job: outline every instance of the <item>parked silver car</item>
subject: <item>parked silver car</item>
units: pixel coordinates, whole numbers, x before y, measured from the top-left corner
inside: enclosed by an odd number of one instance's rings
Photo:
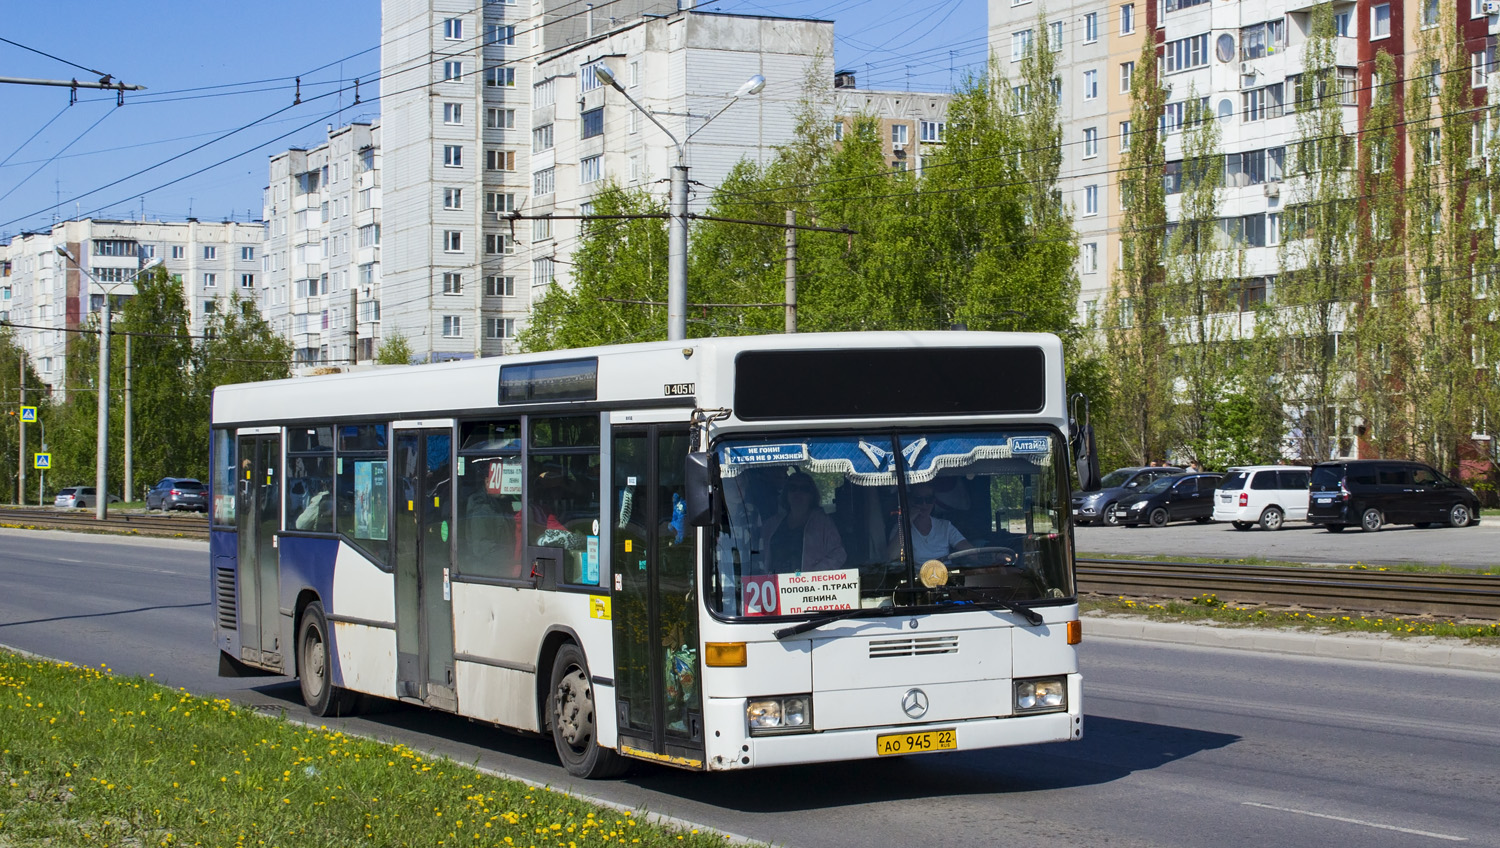
[[[87,508],[97,506],[96,487],[69,487],[59,491],[54,500],[54,507],[77,508]],[[119,496],[111,494],[108,498],[108,503],[118,503],[122,500]]]

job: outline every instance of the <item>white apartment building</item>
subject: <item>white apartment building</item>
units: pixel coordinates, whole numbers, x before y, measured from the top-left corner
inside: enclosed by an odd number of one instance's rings
[[[840,142],[850,130],[854,116],[867,116],[879,121],[878,130],[885,158],[893,171],[913,170],[919,173],[925,168],[928,157],[946,143],[947,110],[952,99],[951,94],[863,89],[858,88],[856,74],[852,71],[842,70],[835,73],[833,96],[834,138]]]
[[[265,226],[264,279],[257,302],[264,317],[293,344],[296,365],[302,369],[372,360],[380,342],[381,310],[381,175],[380,126],[367,123],[356,123],[329,130],[326,142],[309,150],[293,149],[272,157],[263,200]]]
[[[41,378],[61,399],[66,387],[67,358],[78,329],[89,325],[103,305],[106,289],[113,294],[115,307],[135,294],[134,275],[155,258],[181,283],[189,315],[189,332],[202,335],[207,317],[224,308],[235,292],[253,301],[263,280],[261,269],[263,229],[260,223],[215,222],[144,222],[84,219],[57,223],[49,231],[20,234],[0,249],[0,318],[14,325],[17,340]],[[78,267],[56,252],[60,246],[77,259]]]

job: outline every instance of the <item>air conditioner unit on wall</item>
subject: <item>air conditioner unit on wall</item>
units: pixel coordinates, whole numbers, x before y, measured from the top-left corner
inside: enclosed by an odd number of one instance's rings
[[[1279,182],[1271,182],[1264,185],[1264,193],[1266,197],[1278,197],[1280,192],[1280,186]]]
[[[1486,0],[1483,4],[1483,10],[1486,15],[1493,15],[1500,14],[1500,0]]]

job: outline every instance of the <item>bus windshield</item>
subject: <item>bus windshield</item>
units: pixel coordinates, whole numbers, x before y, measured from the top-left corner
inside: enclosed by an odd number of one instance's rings
[[[943,605],[962,610],[966,602],[1003,601],[1027,603],[1063,600],[1074,596],[1067,518],[1065,442],[1053,431],[1030,429],[1010,431],[919,432],[784,436],[723,440],[715,445],[724,497],[708,577],[710,609],[725,617],[792,616],[859,608]]]

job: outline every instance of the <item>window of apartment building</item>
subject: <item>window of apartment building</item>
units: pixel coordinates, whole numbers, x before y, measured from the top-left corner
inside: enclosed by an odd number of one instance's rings
[[[516,170],[515,151],[499,150],[486,150],[486,171],[502,171],[507,172]]]
[[[628,160],[628,167],[629,181],[634,182],[640,181],[641,176],[641,161],[639,155],[631,155]]]
[[[1391,8],[1389,3],[1372,6],[1370,11],[1371,19],[1370,37],[1372,40],[1390,37],[1391,19]]]
[[[485,70],[485,85],[489,87],[515,87],[515,69],[511,67],[492,67]]]
[[[1342,37],[1351,37],[1351,32],[1352,10],[1347,9],[1343,11],[1335,12],[1334,16],[1335,30],[1337,36]]]
[[[449,18],[444,20],[444,40],[463,40],[463,20],[460,18]]]
[[[371,286],[375,281],[375,273],[376,265],[373,263],[359,265],[358,272],[359,285],[364,286]]]
[[[630,60],[628,67],[628,87],[634,88],[640,86],[643,80],[642,67],[641,59]]]
[[[533,243],[552,238],[553,232],[553,219],[549,217],[532,219],[532,237]]]
[[[533,89],[533,107],[538,108],[555,105],[555,88],[554,79],[550,78],[534,84]]]
[[[442,336],[445,338],[459,338],[462,334],[462,317],[454,315],[446,315],[442,317]]]
[[[1241,187],[1276,181],[1283,179],[1285,160],[1285,146],[1232,153],[1225,155],[1225,187]]]
[[[156,246],[153,244],[138,244],[138,256],[143,259],[150,259],[156,257]]]
[[[542,257],[533,260],[532,286],[535,286],[555,281],[555,263],[551,257]]]
[[[554,133],[552,124],[545,124],[545,125],[534,127],[532,133],[532,148],[534,153],[552,149],[554,145]]]
[[[555,193],[555,171],[552,167],[536,171],[533,176],[533,192],[534,196],[541,196]]]
[[[1033,35],[1033,30],[1027,29],[1011,34],[1011,62],[1018,62],[1032,49]]]
[[[1244,121],[1251,122],[1280,117],[1284,114],[1284,84],[1278,83],[1242,93],[1242,116]]]
[[[255,248],[252,246],[241,246],[241,259],[247,261],[253,261],[255,258]]]
[[[127,280],[127,268],[120,268],[105,267],[95,269],[93,273],[96,280],[101,283],[121,283]]]
[[[1123,121],[1119,123],[1118,137],[1119,139],[1119,149],[1121,153],[1130,151],[1132,126],[1131,121]]]
[[[1255,59],[1274,53],[1285,46],[1285,19],[1281,18],[1240,28],[1241,59]]]
[[[203,286],[206,288],[215,288],[217,284],[216,274],[212,273],[205,273],[203,276]]]
[[[1482,157],[1486,155],[1493,132],[1491,125],[1487,120],[1482,117],[1473,123],[1470,133],[1471,143],[1471,157]]]
[[[92,244],[92,255],[97,256],[124,257],[137,255],[137,243],[129,240],[113,240],[95,239]]]
[[[512,236],[505,234],[487,233],[485,237],[485,254],[490,255],[513,255],[516,251],[516,241]]]
[[[1015,115],[1021,115],[1026,113],[1029,109],[1029,103],[1030,95],[1029,86],[1024,84],[1020,84],[1011,86],[1011,94],[1012,110]]]
[[[245,273],[240,275],[240,287],[247,289],[254,288],[255,282],[255,275],[253,274]]]
[[[596,68],[605,67],[605,63],[601,59],[582,64],[579,71],[579,83],[581,91],[585,93],[598,89],[602,85],[596,73]]]
[[[492,107],[486,110],[486,128],[491,129],[515,129],[515,109],[496,108]]]
[[[580,117],[580,124],[581,128],[580,137],[584,139],[600,136],[604,133],[604,111],[601,107],[581,112]]]
[[[903,123],[891,124],[891,141],[893,148],[898,149],[905,147],[908,143],[909,138],[908,133],[908,125]]]
[[[372,224],[359,228],[359,243],[360,247],[371,247],[380,245],[380,224]]]
[[[330,206],[329,202],[325,201],[319,205],[320,223],[325,223],[329,221],[330,217]]]
[[[462,78],[463,74],[463,63],[460,61],[445,61],[443,64],[443,82],[456,81]]]
[[[487,318],[487,337],[491,339],[509,339],[515,337],[515,318]]]
[[[1485,49],[1471,53],[1471,84],[1473,88],[1487,87],[1489,75],[1494,68],[1496,48],[1492,45]]]
[[[213,300],[206,300],[202,302],[202,314],[205,316],[211,316],[217,313],[217,303]]]
[[[1430,97],[1438,97],[1441,93],[1443,78],[1442,64],[1441,59],[1430,59],[1427,63],[1427,71],[1428,93]],[[1318,94],[1323,95],[1322,90]]]
[[[635,110],[630,110],[626,112],[627,132],[630,134],[635,134],[639,132],[641,121],[641,117],[639,111]],[[841,128],[836,131],[836,140],[842,140]]]
[[[462,293],[463,286],[462,279],[462,274],[457,272],[444,272],[442,275],[442,293],[445,295],[458,295]]]
[[[446,210],[461,210],[463,207],[462,199],[463,193],[463,188],[443,188],[443,208]]]
[[[1084,32],[1083,43],[1088,44],[1096,42],[1099,37],[1098,16],[1098,12],[1090,12],[1085,14],[1083,19],[1084,27]]]
[[[1441,130],[1437,128],[1431,128],[1424,134],[1422,150],[1424,163],[1430,165],[1439,164],[1441,159]]]
[[[1178,72],[1206,65],[1208,61],[1208,34],[1204,33],[1170,42],[1165,45],[1165,73]]]
[[[205,246],[203,249],[203,259],[208,260],[212,260],[217,258],[217,250],[215,246]]]
[[[1120,35],[1127,35],[1132,34],[1135,30],[1135,25],[1134,4],[1124,4],[1120,6]]]
[[[485,279],[485,295],[491,297],[514,297],[514,276],[488,275]]]
[[[443,251],[450,253],[461,253],[463,240],[461,231],[444,231],[443,236]]]
[[[603,178],[603,169],[602,156],[597,155],[584,158],[580,160],[580,166],[579,183],[584,184],[593,183]]]
[[[1098,247],[1097,243],[1091,242],[1081,244],[1080,259],[1082,273],[1097,273],[1098,269]]]
[[[1062,48],[1064,36],[1064,25],[1062,21],[1048,23],[1048,45],[1053,52],[1060,52]]]
[[[1130,93],[1132,86],[1133,75],[1135,66],[1135,61],[1120,62],[1120,93]]]
[[[1182,162],[1180,160],[1165,162],[1163,172],[1164,191],[1168,196],[1180,193],[1182,189]]]
[[[172,245],[170,249],[170,257],[173,259],[183,259],[185,256],[185,250],[184,246],[178,245]]]
[[[1099,150],[1099,136],[1098,129],[1093,127],[1083,129],[1083,158],[1090,158],[1097,157]]]
[[[1083,216],[1093,216],[1098,214],[1099,208],[1099,187],[1096,185],[1088,185],[1084,187],[1084,205]]]
[[[485,209],[486,213],[508,214],[515,211],[514,193],[500,192],[486,192],[486,204]]]
[[[443,121],[445,125],[462,125],[462,104],[458,103],[443,103]]]
[[[1193,7],[1207,3],[1210,0],[1165,0],[1165,11],[1170,12]]]
[[[444,145],[443,150],[443,163],[445,167],[455,168],[462,167],[463,152],[462,145]]]
[[[1089,101],[1097,99],[1099,93],[1098,78],[1098,70],[1087,70],[1083,72],[1083,96],[1085,101]]]
[[[919,137],[921,142],[930,144],[943,143],[945,139],[945,133],[946,127],[945,122],[922,120],[919,124]]]
[[[1440,13],[1440,5],[1439,0],[1422,0],[1422,26],[1427,27],[1435,26],[1439,23]]]
[[[507,46],[513,46],[515,42],[515,25],[488,24],[486,28],[485,43],[490,45]]]
[[[1276,246],[1280,245],[1280,222],[1281,214],[1272,212],[1267,214],[1266,231],[1266,246]]]

